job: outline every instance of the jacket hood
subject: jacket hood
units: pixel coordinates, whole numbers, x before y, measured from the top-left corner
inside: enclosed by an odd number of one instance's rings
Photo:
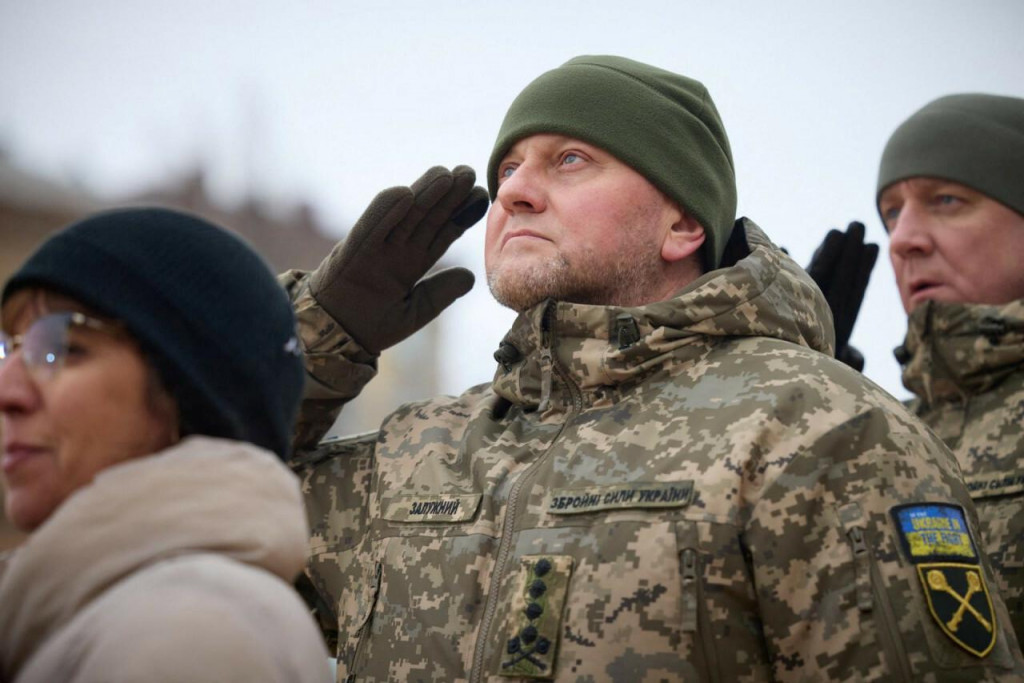
[[[101,472],[94,481],[71,496],[12,556],[0,581],[0,679],[9,680],[35,649],[92,600],[126,577],[160,560],[187,554],[212,553],[272,572],[290,584],[305,563],[308,529],[297,479],[273,454],[246,443],[192,436],[162,452],[115,466]]]
[[[1001,305],[983,305],[927,301],[912,312],[908,320],[908,331],[904,344],[896,349],[896,356],[903,366],[902,380],[905,387],[927,403],[967,397],[988,391],[1024,365],[1024,299]]]
[[[754,222],[743,217],[734,229],[744,231],[749,253],[733,264],[704,274],[668,300],[637,307],[598,306],[546,301],[520,314],[495,355],[499,365],[492,385],[500,396],[525,408],[546,408],[557,383],[552,381],[555,372],[583,391],[613,387],[641,379],[671,359],[675,362],[695,359],[707,353],[713,345],[725,339],[739,337],[772,337],[833,355],[834,337],[831,314],[822,293],[803,269],[772,243]]]

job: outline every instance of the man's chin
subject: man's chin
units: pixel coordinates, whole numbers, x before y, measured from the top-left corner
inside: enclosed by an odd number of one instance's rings
[[[558,287],[552,270],[533,269],[505,269],[493,270],[488,273],[488,285],[493,297],[502,305],[519,313],[525,311],[550,298],[559,298]]]
[[[491,286],[491,291],[492,295],[499,304],[518,313],[522,313],[551,297],[545,296],[538,296],[536,291],[526,291],[519,289],[496,289]]]

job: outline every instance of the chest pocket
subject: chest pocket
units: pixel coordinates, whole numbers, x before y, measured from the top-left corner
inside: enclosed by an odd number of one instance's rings
[[[493,674],[555,680],[656,680],[660,678],[712,681],[764,678],[767,669],[760,628],[751,618],[755,600],[734,526],[683,519],[683,506],[658,509],[607,509],[585,513],[548,516],[560,526],[521,530],[514,556],[501,588],[496,642],[503,648],[491,656],[489,670]],[[538,582],[538,566],[547,575],[566,578],[564,608],[558,618],[533,607],[528,597],[539,587],[545,597],[558,583]],[[535,645],[543,635],[544,658],[526,651],[524,644]],[[574,504],[558,500],[564,492],[552,491],[548,507]],[[531,673],[524,673],[522,660],[531,665]]]

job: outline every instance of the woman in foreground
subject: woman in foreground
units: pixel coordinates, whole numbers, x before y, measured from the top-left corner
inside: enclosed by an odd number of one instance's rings
[[[30,538],[0,564],[0,681],[328,681],[327,655],[319,634],[291,584],[305,562],[307,529],[298,482],[283,464],[304,378],[290,303],[259,256],[236,237],[195,217],[162,209],[133,209],[94,215],[54,235],[5,283],[0,311],[0,427],[6,515]]]

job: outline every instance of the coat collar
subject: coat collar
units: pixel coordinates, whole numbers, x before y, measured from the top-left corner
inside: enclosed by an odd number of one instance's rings
[[[715,343],[727,338],[752,336],[773,337],[831,354],[834,342],[831,317],[826,301],[811,279],[749,219],[739,219],[736,229],[745,231],[750,253],[731,266],[706,273],[668,300],[637,307],[592,306],[548,300],[520,314],[495,355],[499,363],[492,386],[499,395],[526,410],[565,407],[591,402],[596,396],[641,379],[669,363],[687,363],[705,355]]]
[[[116,465],[101,472],[92,483],[76,491],[9,558],[0,582],[0,679],[11,680],[34,651],[90,602],[127,577],[160,560],[185,554],[213,553],[264,569],[291,583],[304,564],[308,531],[297,479],[273,454],[246,443],[194,436],[162,452]]]
[[[1024,299],[1001,305],[990,305],[926,302],[913,311],[908,320],[908,331],[904,344],[896,350],[897,359],[903,364],[903,385],[927,403],[967,397],[988,391],[1024,365]]]

